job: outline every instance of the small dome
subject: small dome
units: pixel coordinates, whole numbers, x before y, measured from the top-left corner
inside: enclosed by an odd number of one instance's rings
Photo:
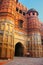
[[[30,8],[27,12],[28,15],[30,12],[36,12],[38,16],[38,12],[33,8],[31,10]]]

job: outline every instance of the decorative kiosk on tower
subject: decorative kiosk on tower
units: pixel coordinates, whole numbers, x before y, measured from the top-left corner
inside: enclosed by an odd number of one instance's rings
[[[42,55],[42,49],[41,40],[40,27],[41,25],[38,18],[38,12],[34,9],[30,9],[29,11],[28,9],[27,16],[27,28],[28,32],[27,30],[28,36],[29,39],[30,37],[29,48],[30,49],[28,49],[32,57],[41,57]]]

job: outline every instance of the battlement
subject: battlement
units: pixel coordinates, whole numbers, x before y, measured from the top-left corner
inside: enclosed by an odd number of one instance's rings
[[[28,9],[20,3],[19,4],[18,0],[13,0],[15,1],[11,0],[5,0],[1,1],[2,4],[0,6],[0,12],[8,12],[12,14],[15,14],[14,11],[16,12],[16,8],[18,8],[18,9],[21,14],[22,12],[24,16],[26,12],[27,14]]]
[[[28,10],[28,8],[27,8],[23,5],[21,3],[17,3],[16,7],[17,7],[21,10],[27,12]]]
[[[18,0],[14,0],[17,2],[18,2]]]

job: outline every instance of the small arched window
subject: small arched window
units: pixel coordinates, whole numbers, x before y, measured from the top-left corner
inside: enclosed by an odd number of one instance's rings
[[[19,28],[23,28],[23,20],[19,20]]]
[[[25,12],[23,12],[24,17],[25,16]]]
[[[16,7],[16,8],[17,13],[19,9]]]
[[[32,14],[35,15],[35,13]]]
[[[22,10],[18,10],[20,11],[18,12],[22,14]]]

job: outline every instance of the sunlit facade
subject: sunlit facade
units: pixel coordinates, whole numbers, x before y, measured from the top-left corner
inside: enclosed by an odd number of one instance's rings
[[[40,22],[38,18],[38,13],[35,9],[31,9],[29,10],[24,6],[20,3],[19,4],[18,0],[0,0],[0,59],[11,59],[15,56],[21,56],[36,57],[43,57],[43,23]]]

